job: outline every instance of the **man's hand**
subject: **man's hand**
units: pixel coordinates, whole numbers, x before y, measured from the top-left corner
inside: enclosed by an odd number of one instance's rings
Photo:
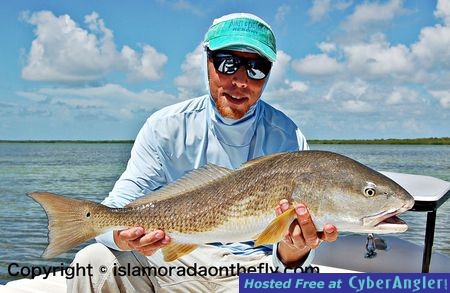
[[[157,230],[146,233],[142,227],[135,227],[123,230],[114,231],[114,240],[118,247],[123,250],[133,250],[138,252],[146,256],[153,255],[157,250],[166,245],[170,242],[169,236],[165,234],[163,230]]]
[[[279,242],[278,249],[278,255],[281,261],[288,267],[295,267],[306,259],[311,249],[317,248],[320,244],[320,240],[331,242],[335,241],[339,235],[335,226],[327,224],[323,228],[323,232],[318,232],[305,205],[301,204],[297,204],[295,207],[297,218],[290,226],[288,233],[284,236],[283,240]],[[283,198],[275,209],[277,216],[286,211],[289,207],[289,202]]]

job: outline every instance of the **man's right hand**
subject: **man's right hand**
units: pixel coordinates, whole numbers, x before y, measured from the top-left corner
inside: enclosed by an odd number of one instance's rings
[[[129,229],[114,231],[114,240],[117,246],[122,250],[133,250],[138,252],[146,256],[153,255],[157,250],[166,245],[170,242],[170,238],[164,231],[160,230],[156,230],[146,233],[142,227],[134,227]]]

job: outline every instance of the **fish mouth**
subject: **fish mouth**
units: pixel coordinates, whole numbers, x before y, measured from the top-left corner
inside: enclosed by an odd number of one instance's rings
[[[373,228],[373,232],[393,233],[404,232],[408,229],[407,223],[396,215],[403,213],[410,208],[408,207],[403,207],[399,209],[393,209],[369,216],[362,219],[363,223],[363,226]]]

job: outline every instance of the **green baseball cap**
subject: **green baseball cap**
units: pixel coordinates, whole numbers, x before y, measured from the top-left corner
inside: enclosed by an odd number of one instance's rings
[[[206,33],[203,44],[211,50],[228,49],[232,50],[255,51],[262,56],[263,56],[273,63],[276,59],[276,42],[275,37],[269,25],[257,16],[246,13],[233,13],[214,20],[213,23]]]

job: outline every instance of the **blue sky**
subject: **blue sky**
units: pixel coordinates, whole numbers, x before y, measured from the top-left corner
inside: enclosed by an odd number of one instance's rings
[[[232,12],[251,12],[266,20],[272,27],[277,38],[278,58],[262,98],[289,115],[309,139],[354,138],[401,138],[450,136],[450,1],[395,0],[373,1],[340,0],[282,1],[195,1],[191,0],[127,1],[65,1],[16,0],[2,2],[0,12],[0,35],[3,40],[0,49],[0,139],[133,139],[148,116],[161,107],[206,93],[201,64],[201,41],[213,19]]]

